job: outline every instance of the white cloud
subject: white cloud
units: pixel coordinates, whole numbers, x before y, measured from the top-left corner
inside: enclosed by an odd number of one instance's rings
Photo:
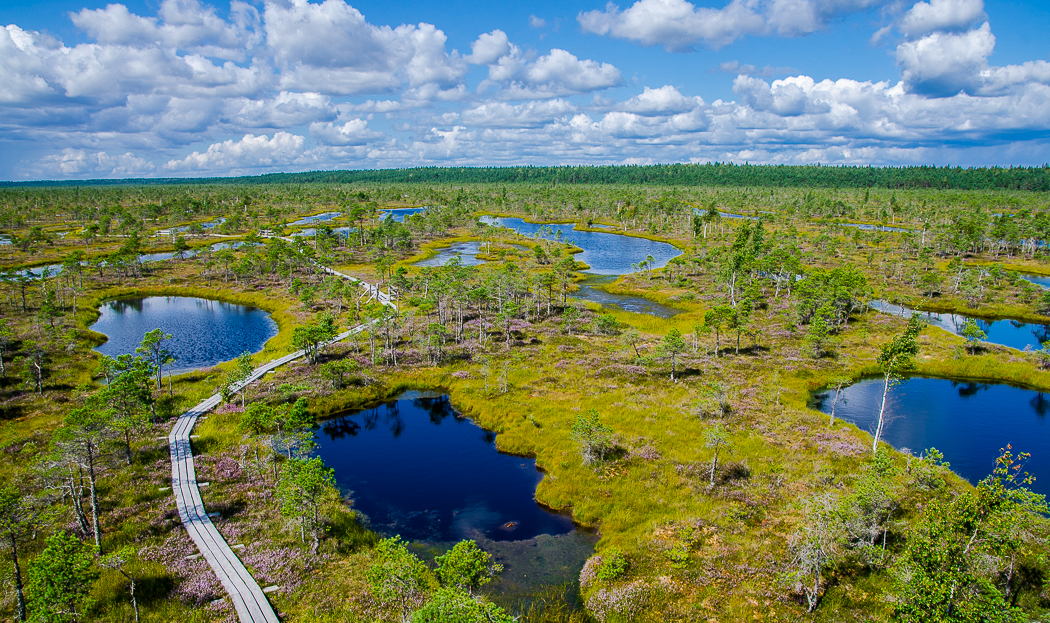
[[[981,83],[981,72],[987,65],[987,58],[994,50],[995,38],[987,21],[981,27],[962,34],[935,32],[916,41],[907,41],[897,47],[896,56],[902,68],[902,78],[909,91],[923,95],[938,97],[950,96],[962,92],[973,94],[979,90]]]
[[[576,106],[562,98],[538,102],[527,102],[522,104],[514,105],[503,102],[486,102],[463,112],[461,120],[468,125],[482,127],[517,128],[534,128],[541,127],[556,119],[564,118],[576,111]]]
[[[309,131],[311,136],[320,143],[324,145],[355,146],[368,144],[384,137],[383,133],[370,130],[366,119],[351,119],[341,125],[329,122],[311,124]]]
[[[227,122],[239,127],[250,128],[284,128],[298,126],[313,122],[333,120],[338,114],[329,97],[315,93],[299,93],[283,91],[272,97],[263,99],[233,98],[225,101],[224,117]]]
[[[609,63],[601,63],[591,60],[580,60],[574,55],[564,50],[555,48],[548,54],[539,58],[525,70],[525,79],[531,85],[550,85],[556,88],[564,88],[572,92],[584,93],[619,85],[622,81],[621,71]]]
[[[983,0],[929,0],[929,2],[918,2],[900,19],[899,28],[905,36],[912,38],[936,31],[951,31],[967,28],[986,19],[984,10]]]
[[[196,0],[164,0],[160,7],[159,18],[147,18],[132,14],[123,4],[109,4],[103,9],[84,9],[69,16],[74,24],[102,44],[138,46],[155,44],[221,58],[243,59],[246,51],[258,44],[259,40],[254,31],[260,21],[256,8],[235,0],[231,5],[232,24],[217,16],[214,7],[203,5]]]
[[[828,112],[830,108],[827,103],[812,100],[808,94],[813,93],[814,80],[806,75],[774,81],[771,85],[763,80],[748,76],[740,75],[734,81],[733,89],[752,110],[768,112],[784,117],[797,116],[806,113],[821,113]]]
[[[655,89],[645,87],[644,92],[620,104],[619,109],[626,111],[647,116],[686,112],[703,105],[703,98],[690,98],[683,96],[674,86],[666,85]]]
[[[36,166],[36,170],[42,178],[58,178],[82,176],[86,174],[92,177],[111,178],[124,178],[151,174],[155,169],[153,164],[131,153],[113,156],[103,152],[90,153],[82,149],[64,148],[60,154],[43,158]]]
[[[621,71],[611,64],[587,59],[581,59],[566,50],[555,48],[545,55],[534,58],[524,52],[517,46],[507,42],[509,51],[488,64],[490,76],[478,86],[478,93],[484,93],[494,86],[498,88],[497,96],[503,99],[545,99],[593,92],[620,85],[624,82]]]
[[[471,44],[472,54],[464,58],[471,64],[486,65],[494,63],[502,57],[511,54],[511,45],[505,32],[497,29],[491,32],[480,35],[476,41]]]
[[[502,29],[477,35],[466,57],[453,50],[437,25],[376,26],[343,0],[268,0],[256,8],[236,1],[224,16],[201,0],[164,0],[155,15],[136,15],[118,4],[71,15],[91,40],[70,46],[50,36],[11,25],[0,29],[0,162],[9,177],[102,177],[168,174],[203,175],[345,167],[698,161],[723,159],[777,162],[907,163],[927,161],[1029,163],[1050,160],[1050,63],[1039,60],[1001,67],[988,64],[996,42],[979,2],[930,0],[888,7],[885,19],[900,37],[896,51],[900,81],[819,80],[782,68],[726,61],[715,70],[734,74],[733,101],[706,101],[686,87],[650,82],[638,75],[628,97],[612,89],[626,82],[619,66],[577,55],[578,49],[529,50],[513,44]],[[614,6],[582,16],[597,32],[681,51],[695,45],[717,45],[747,34],[794,36],[827,26],[834,18],[875,5],[874,0],[733,0],[719,8],[702,8],[681,0],[640,0],[622,11]],[[467,90],[467,71],[475,65],[488,75],[475,90]]]
[[[766,29],[765,20],[749,6],[745,0],[734,0],[722,9],[698,8],[685,0],[639,0],[624,12],[611,3],[602,11],[596,10],[579,14],[577,19],[585,32],[632,40],[648,46],[663,46],[669,51],[679,52],[692,50],[697,43],[704,43],[714,48],[720,48],[745,35],[763,33]]]
[[[530,15],[528,22],[531,27],[539,29],[544,27],[547,25],[547,21],[535,15]]]
[[[174,159],[167,162],[164,168],[173,171],[237,171],[286,166],[294,163],[303,154],[304,137],[281,131],[274,134],[272,138],[264,135],[256,136],[249,133],[236,142],[232,139],[210,145],[204,153],[195,151],[181,160]]]
[[[466,72],[466,64],[455,54],[448,53],[445,47],[446,35],[431,24],[405,25],[395,27],[370,25],[359,11],[341,0],[326,0],[320,4],[312,4],[304,0],[293,0],[287,4],[268,3],[264,12],[266,39],[276,62],[282,70],[281,86],[289,90],[309,90],[321,93],[344,95],[391,92],[407,81],[413,87],[433,83],[445,88],[454,87]]]
[[[698,7],[686,0],[638,0],[624,11],[610,1],[605,9],[579,13],[577,19],[584,31],[634,41],[647,46],[661,46],[671,52],[687,52],[702,44],[717,50],[744,36],[776,34],[783,36],[801,36],[824,29],[830,21],[837,17],[883,4],[887,0],[732,0],[721,8]]]

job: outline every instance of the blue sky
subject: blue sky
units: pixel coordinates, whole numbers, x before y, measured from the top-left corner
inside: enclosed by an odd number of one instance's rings
[[[970,0],[735,0],[722,1],[646,0],[603,5],[601,0],[521,3],[264,0],[139,0],[118,4],[79,0],[26,1],[0,7],[0,179],[72,179],[113,177],[241,175],[279,171],[448,165],[587,164],[731,161],[756,163],[1038,165],[1050,160],[1050,7],[1043,3]]]

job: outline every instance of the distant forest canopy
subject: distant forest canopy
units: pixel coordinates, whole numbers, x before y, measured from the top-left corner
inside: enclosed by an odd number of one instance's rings
[[[284,173],[222,178],[138,178],[115,180],[0,182],[1,187],[95,186],[134,185],[293,184],[316,183],[339,184],[368,183],[482,184],[487,183],[659,185],[684,186],[855,188],[974,190],[1016,190],[1042,192],[1050,191],[1050,164],[1039,167],[976,168],[923,166],[891,167],[756,165],[724,163],[635,166],[467,167],[426,167],[422,168]]]

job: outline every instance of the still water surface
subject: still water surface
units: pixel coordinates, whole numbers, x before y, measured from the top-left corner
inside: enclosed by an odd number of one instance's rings
[[[495,435],[479,427],[452,409],[445,394],[411,392],[376,408],[351,413],[321,422],[316,453],[334,470],[338,486],[352,495],[355,508],[369,517],[370,527],[385,535],[401,534],[422,557],[429,559],[463,539],[473,539],[505,569],[484,591],[512,612],[533,600],[541,586],[569,586],[567,598],[571,605],[577,597],[578,576],[585,561],[593,554],[596,536],[575,528],[570,519],[539,506],[534,498],[536,486],[543,477],[531,459],[500,453],[495,446]]]
[[[413,265],[423,267],[431,267],[444,266],[448,261],[454,257],[459,257],[463,266],[474,266],[484,264],[485,260],[480,259],[476,257],[481,251],[480,246],[482,243],[478,241],[467,241],[469,242],[454,243],[449,247],[440,249],[433,257],[417,262]]]
[[[1010,319],[992,320],[973,318],[987,336],[982,342],[1001,345],[1020,350],[1031,349],[1038,350],[1042,343],[1050,339],[1050,326],[1034,323],[1027,323]],[[908,318],[916,314],[920,315],[926,322],[956,335],[960,335],[965,322],[972,317],[959,314],[926,312],[913,310],[909,307],[880,300],[870,302],[871,307],[881,312]]]
[[[257,308],[193,297],[149,297],[143,298],[114,300],[104,303],[100,309],[100,317],[90,328],[108,336],[109,340],[95,350],[112,358],[122,354],[134,354],[146,332],[159,328],[174,338],[165,344],[177,358],[171,369],[174,374],[210,366],[233,359],[245,351],[254,353],[261,350],[265,342],[277,334],[277,326],[268,313]]]
[[[954,471],[974,484],[990,473],[1000,449],[1012,444],[1014,452],[1028,452],[1032,456],[1024,469],[1038,477],[1032,489],[1039,493],[1050,495],[1050,400],[1040,392],[1002,384],[962,382],[934,378],[914,377],[891,389],[887,404],[888,419],[884,439],[896,448],[909,448],[915,455],[932,446],[943,452]],[[836,406],[836,416],[856,424],[861,430],[874,431],[884,386],[881,379],[866,379],[844,389]],[[830,414],[835,392],[823,392],[815,395],[812,407]]]
[[[499,541],[530,539],[542,534],[558,535],[573,531],[571,519],[541,507],[535,500],[535,489],[543,477],[532,459],[500,453],[495,446],[495,434],[482,429],[453,410],[446,396],[411,394],[376,408],[352,413],[322,422],[317,453],[334,471],[339,488],[352,492],[355,507],[369,517],[372,527],[385,534],[400,534],[404,539],[446,541],[475,538]]]
[[[683,253],[671,244],[630,236],[605,232],[579,231],[574,229],[574,224],[540,224],[528,223],[519,218],[495,217],[483,216],[480,220],[484,223],[514,230],[523,235],[557,239],[560,232],[561,239],[570,242],[584,251],[575,258],[591,266],[586,272],[602,275],[621,275],[638,271],[632,265],[640,262],[650,255],[655,259],[652,269],[663,267],[672,259]]]

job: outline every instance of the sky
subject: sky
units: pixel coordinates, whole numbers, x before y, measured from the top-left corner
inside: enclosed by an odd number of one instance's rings
[[[507,2],[346,0],[132,0],[120,5],[92,0],[0,0],[0,109],[0,180],[253,175],[270,172],[434,166],[490,166],[726,162],[774,164],[1037,166],[1050,159],[1050,2],[986,0],[642,0],[603,4],[601,0]]]

